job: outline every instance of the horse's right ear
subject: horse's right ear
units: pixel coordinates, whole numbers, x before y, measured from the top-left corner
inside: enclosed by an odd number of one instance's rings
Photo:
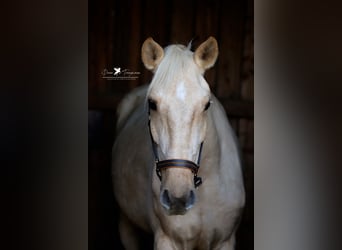
[[[146,39],[142,46],[141,53],[141,57],[144,64],[146,68],[152,71],[156,71],[155,70],[164,56],[164,53],[163,48],[150,37]]]

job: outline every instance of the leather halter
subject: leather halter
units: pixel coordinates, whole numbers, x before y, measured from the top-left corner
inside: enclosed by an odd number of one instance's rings
[[[182,159],[171,159],[159,161],[158,148],[158,144],[154,141],[151,130],[150,121],[150,117],[149,115],[148,127],[152,145],[152,149],[154,154],[156,166],[156,173],[161,182],[162,178],[161,171],[168,168],[185,168],[191,170],[194,175],[194,184],[195,188],[196,188],[202,184],[202,178],[198,176],[197,175],[199,168],[203,144],[203,141],[200,145],[199,153],[198,157],[197,164],[191,161]]]

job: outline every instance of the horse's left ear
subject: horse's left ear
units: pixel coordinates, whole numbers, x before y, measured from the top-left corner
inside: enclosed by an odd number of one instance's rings
[[[194,60],[197,65],[204,71],[212,67],[215,63],[218,56],[218,46],[217,42],[215,38],[211,36],[204,42],[198,47],[194,53]]]
[[[150,37],[145,40],[145,41],[142,46],[141,53],[141,57],[144,64],[146,68],[152,71],[156,71],[155,70],[164,56],[164,51],[162,47]]]

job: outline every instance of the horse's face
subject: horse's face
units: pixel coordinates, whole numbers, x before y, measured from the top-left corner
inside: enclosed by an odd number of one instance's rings
[[[150,112],[150,127],[152,136],[154,141],[158,146],[160,160],[176,159],[180,159],[197,162],[199,156],[200,146],[205,138],[207,126],[207,111],[210,105],[210,90],[208,85],[203,77],[203,72],[214,64],[218,53],[216,39],[210,38],[193,53],[184,47],[176,46],[170,47],[164,52],[160,46],[151,39],[147,39],[144,44],[142,50],[142,56],[145,66],[155,72],[148,94],[148,100]],[[170,214],[184,214],[195,204],[196,196],[194,182],[194,174],[189,168],[177,167],[163,168],[161,174],[160,203],[166,210]]]
[[[197,162],[201,142],[203,142],[205,137],[207,124],[207,114],[206,110],[210,103],[210,91],[196,88],[189,88],[184,85],[194,86],[193,83],[181,80],[168,89],[164,89],[159,92],[152,91],[149,96],[150,116],[150,124],[153,140],[158,144],[160,160],[175,159],[182,159]],[[184,213],[194,205],[195,200],[194,179],[194,175],[191,170],[186,168],[173,167],[162,170],[161,189],[161,204],[171,213]]]

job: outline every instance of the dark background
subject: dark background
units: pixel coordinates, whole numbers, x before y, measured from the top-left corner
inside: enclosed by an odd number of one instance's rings
[[[124,95],[134,88],[150,81],[152,74],[144,68],[140,58],[140,52],[142,44],[146,38],[151,37],[163,47],[173,43],[188,44],[192,39],[194,50],[210,36],[214,36],[218,41],[220,53],[216,64],[213,68],[206,72],[205,77],[210,86],[213,93],[217,96],[224,106],[233,128],[238,136],[242,152],[245,184],[246,190],[246,205],[237,240],[238,249],[253,249],[253,242],[254,152],[254,47],[254,18],[253,1],[247,0],[239,1],[225,0],[203,1],[155,1],[151,0],[141,1],[136,0],[128,1],[89,1],[89,79],[88,83],[89,119],[89,249],[112,249],[118,246],[117,223],[118,210],[113,198],[110,175],[111,150],[115,134],[115,115],[117,105]],[[101,73],[105,69],[113,72],[113,67],[120,67],[141,73],[138,79],[129,81],[125,80],[109,80],[103,79]]]
[[[90,248],[91,219],[88,215],[91,183],[88,171],[88,60],[91,56],[88,52],[88,2],[80,0],[43,0],[22,1],[2,1],[0,11],[1,38],[0,43],[0,105],[0,171],[0,221],[0,249],[69,250],[84,250]],[[342,90],[342,67],[341,2],[334,0],[321,1],[307,0],[259,0],[254,5],[255,68],[254,111],[255,116],[254,187],[254,249],[259,250],[302,250],[341,249],[340,237],[342,203],[341,184],[342,114],[341,110]],[[103,216],[105,221],[112,220]]]

